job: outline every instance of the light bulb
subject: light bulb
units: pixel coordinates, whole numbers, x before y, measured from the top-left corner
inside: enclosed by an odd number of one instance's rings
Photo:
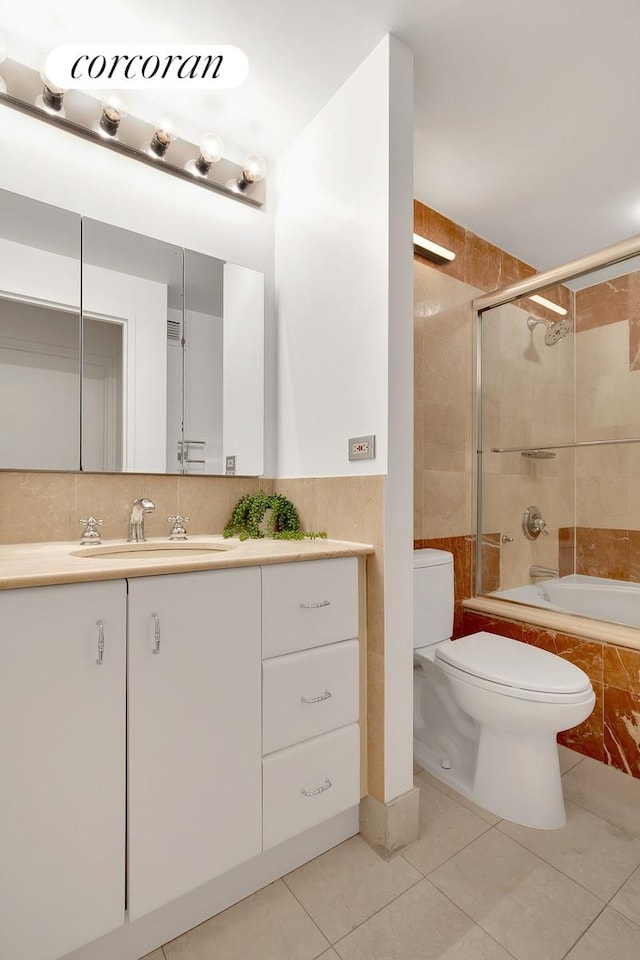
[[[100,119],[94,125],[93,130],[105,139],[117,139],[119,129],[121,121],[128,115],[121,102],[117,97],[111,95],[102,100],[102,111]]]
[[[143,148],[146,153],[154,159],[163,160],[171,144],[177,138],[178,133],[173,123],[170,119],[163,117],[156,125],[154,133],[150,143],[146,144]]]
[[[184,168],[195,176],[203,177],[207,176],[213,164],[218,162],[222,157],[224,149],[222,138],[215,134],[210,133],[204,135],[199,143],[200,153],[199,158],[188,161]]]
[[[43,69],[40,73],[43,84],[43,88],[42,93],[35,99],[35,105],[39,108],[51,115],[64,119],[65,113],[63,101],[66,90],[54,84],[49,79]]]
[[[254,153],[248,155],[244,158],[242,175],[238,178],[229,180],[226,185],[227,189],[238,194],[243,194],[255,183],[265,178],[266,170],[266,161],[259,155]]]
[[[262,157],[256,153],[251,153],[244,158],[243,165],[243,177],[250,183],[254,183],[264,179],[266,172],[266,162]]]

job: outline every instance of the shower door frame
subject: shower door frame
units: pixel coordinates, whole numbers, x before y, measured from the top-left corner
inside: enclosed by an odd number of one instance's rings
[[[476,497],[475,596],[482,595],[482,506],[483,484],[482,389],[482,319],[484,312],[556,286],[570,280],[578,278],[599,269],[617,264],[640,255],[640,234],[559,266],[482,295],[471,301],[476,316],[475,331],[476,467]]]

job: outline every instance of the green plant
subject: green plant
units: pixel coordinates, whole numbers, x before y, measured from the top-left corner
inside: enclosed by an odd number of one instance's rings
[[[241,498],[235,506],[223,532],[225,538],[237,536],[242,540],[267,536],[283,540],[301,540],[305,538],[313,539],[326,536],[326,532],[313,532],[301,530],[298,510],[287,498],[280,494],[268,494],[261,492],[254,494],[248,494]],[[264,525],[266,511],[270,511]]]

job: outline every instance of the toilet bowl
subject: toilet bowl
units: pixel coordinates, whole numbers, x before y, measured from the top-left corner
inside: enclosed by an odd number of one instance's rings
[[[414,753],[418,762],[431,773],[496,815],[533,828],[554,829],[566,823],[556,740],[557,733],[583,722],[594,709],[595,696],[588,676],[576,666],[551,653],[517,641],[482,631],[455,641],[449,640],[453,608],[453,558],[444,551],[417,551],[414,560],[416,579],[416,610],[414,642]],[[451,619],[443,614],[443,607],[451,604]],[[448,630],[448,638],[442,639],[442,632]]]

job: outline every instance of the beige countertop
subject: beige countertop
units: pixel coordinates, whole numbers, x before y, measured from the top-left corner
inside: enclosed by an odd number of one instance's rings
[[[216,544],[223,548],[205,555],[178,556],[168,551],[168,556],[142,559],[125,554],[111,558],[100,556],[99,551],[131,547],[123,541],[105,541],[98,547],[81,547],[78,542],[55,542],[0,545],[0,590],[54,584],[126,578],[174,573],[350,556],[365,556],[372,553],[374,548],[367,544],[324,539],[296,541],[281,541],[270,539],[261,539],[241,541],[235,538],[224,539],[219,535],[189,537],[186,542],[175,542],[176,547],[197,547],[206,544]],[[151,548],[171,543],[165,538],[150,538],[146,543]]]

